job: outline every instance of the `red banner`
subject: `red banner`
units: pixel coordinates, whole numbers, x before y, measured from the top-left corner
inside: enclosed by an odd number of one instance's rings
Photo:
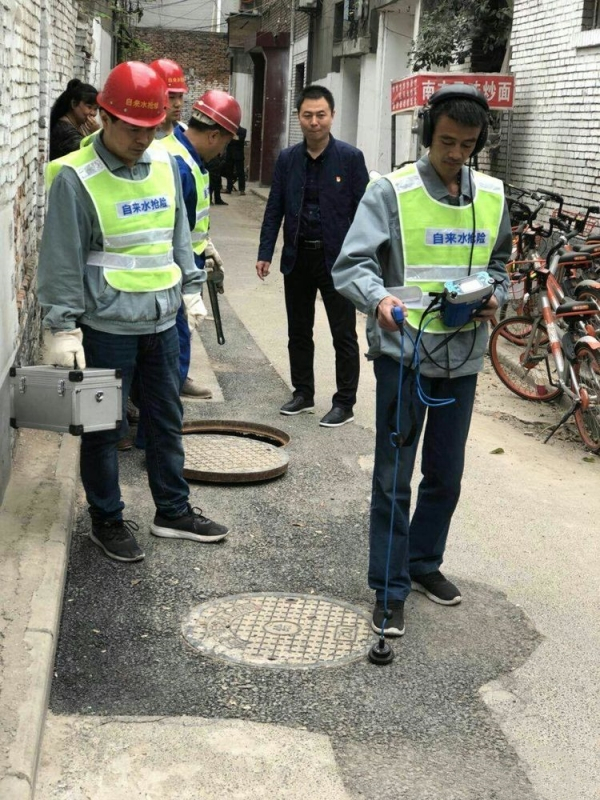
[[[491,109],[509,109],[513,107],[514,95],[514,76],[496,73],[419,73],[400,80],[392,81],[391,92],[391,106],[392,114],[409,111],[420,108],[426,104],[430,96],[444,85],[456,83],[466,83],[474,86],[483,92]]]

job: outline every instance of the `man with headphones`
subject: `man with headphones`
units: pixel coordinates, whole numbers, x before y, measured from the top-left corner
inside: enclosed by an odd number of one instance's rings
[[[389,637],[404,634],[404,602],[412,587],[440,605],[455,605],[461,602],[461,591],[440,572],[450,523],[459,498],[466,446],[475,395],[477,373],[482,370],[490,319],[507,296],[508,278],[505,266],[511,251],[511,229],[501,181],[470,169],[470,159],[482,149],[487,139],[488,105],[482,92],[465,84],[449,84],[434,93],[420,115],[422,144],[430,151],[419,160],[373,182],[364,195],[332,272],[335,288],[367,316],[368,358],[373,361],[377,385],[376,408],[376,445],[370,520],[369,585],[377,594],[371,627]],[[485,271],[494,281],[493,295],[465,326],[448,328],[439,309],[445,282],[458,280]],[[422,432],[422,478],[411,518],[411,477]],[[401,309],[405,320],[402,334],[391,313]]]

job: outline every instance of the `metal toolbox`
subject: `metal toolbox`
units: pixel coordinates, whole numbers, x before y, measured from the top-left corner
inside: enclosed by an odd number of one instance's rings
[[[10,369],[10,423],[13,428],[26,427],[79,435],[85,433],[120,428],[122,419],[122,386],[121,371],[112,369],[71,369],[48,366],[33,366]]]

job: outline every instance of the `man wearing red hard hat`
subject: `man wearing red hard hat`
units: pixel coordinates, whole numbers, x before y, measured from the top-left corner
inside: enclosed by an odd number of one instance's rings
[[[166,116],[157,134],[157,138],[162,138],[172,133],[179,124],[181,120],[183,101],[183,96],[189,91],[183,70],[177,62],[167,58],[160,58],[150,63],[150,67],[160,76],[167,86],[167,97]]]
[[[103,129],[87,146],[52,163],[61,167],[53,176],[39,258],[38,296],[44,312],[44,363],[65,367],[121,369],[124,400],[128,395],[134,368],[137,372],[141,421],[145,424],[148,480],[157,511],[150,529],[155,536],[210,542],[222,540],[229,531],[189,505],[189,488],[183,476],[182,408],[179,396],[178,343],[175,320],[182,296],[190,317],[194,317],[203,277],[193,261],[189,228],[177,165],[163,148],[151,147],[158,125],[165,119],[166,85],[148,65],[128,61],[112,69],[98,98]],[[123,518],[124,505],[119,486],[117,448],[120,430],[83,433],[81,448],[81,475],[92,521],[91,540],[111,558],[122,562],[139,561],[145,557],[133,534],[139,525]]]
[[[241,119],[241,109],[239,103],[224,90],[208,90],[194,103],[191,116],[185,129],[180,125],[175,126],[172,134],[162,138],[160,142],[175,158],[179,168],[183,192],[191,233],[195,262],[198,269],[206,269],[208,280],[215,284],[218,291],[223,292],[223,263],[209,236],[210,216],[209,177],[205,164],[223,152],[238,130]],[[189,328],[193,329],[197,323],[192,319]]]
[[[157,131],[156,137],[174,156],[181,155],[186,156],[185,148],[180,147],[178,140],[187,128],[181,122],[181,111],[183,104],[183,96],[189,91],[183,70],[177,62],[167,58],[160,58],[149,64],[166,84],[168,99],[165,118]],[[176,322],[180,344],[180,357],[179,361],[181,386],[180,394],[185,397],[200,399],[212,399],[212,391],[207,387],[199,385],[188,375],[191,361],[191,333],[183,310],[179,311]],[[184,182],[184,199],[187,207],[191,205],[190,224],[192,231],[196,225],[196,197],[191,198]],[[198,267],[204,270],[204,261],[200,262],[198,256],[207,246],[207,242],[203,240],[199,251],[196,241],[194,245],[195,259]],[[178,159],[183,181],[185,176],[181,169],[184,162]],[[206,232],[208,229],[208,206],[205,211],[206,217]],[[136,445],[141,445],[139,428]],[[195,193],[196,187],[191,186]],[[186,168],[185,173],[190,173]]]

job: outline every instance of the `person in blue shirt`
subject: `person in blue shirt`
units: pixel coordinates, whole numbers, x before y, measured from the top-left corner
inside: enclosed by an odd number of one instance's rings
[[[183,132],[186,126],[181,121],[185,94],[189,91],[183,69],[177,62],[166,58],[162,58],[151,62],[150,66],[166,84],[168,101],[165,120],[157,131],[156,139],[162,142],[175,157],[178,151],[175,141],[175,131]],[[184,308],[181,308],[177,317],[176,324],[180,345],[179,369],[180,373],[180,396],[198,399],[212,399],[212,394],[210,388],[197,385],[189,375],[189,371],[191,360],[191,333],[188,326]],[[138,446],[141,438],[138,437]]]
[[[178,149],[170,147],[179,168],[185,204],[191,231],[196,265],[207,272],[207,279],[216,284],[218,290],[222,291],[223,283],[222,261],[209,236],[210,218],[209,175],[206,165],[224,152],[228,144],[237,134],[241,117],[241,109],[238,102],[230,95],[220,90],[210,90],[194,103],[187,127],[176,126],[173,133]]]

